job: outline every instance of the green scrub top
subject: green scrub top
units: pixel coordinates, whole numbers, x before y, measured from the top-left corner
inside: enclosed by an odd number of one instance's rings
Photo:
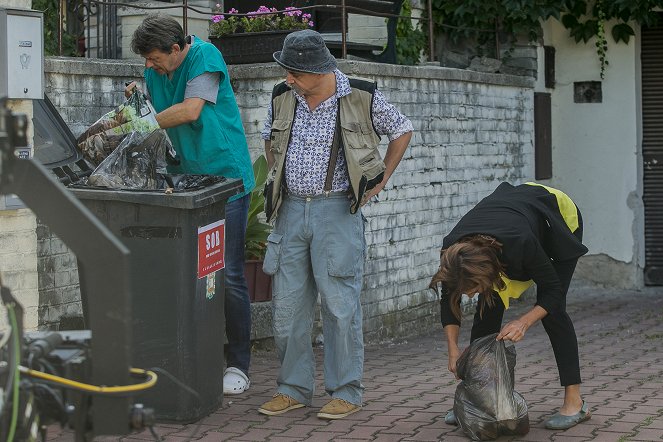
[[[146,85],[156,111],[160,112],[176,104],[183,102],[188,81],[206,72],[219,72],[220,80],[216,104],[206,102],[198,119],[194,122],[177,126],[166,130],[180,159],[180,166],[169,166],[168,171],[172,173],[217,175],[232,178],[242,178],[245,193],[231,197],[230,201],[237,199],[251,192],[255,185],[252,165],[240,114],[231,85],[225,62],[216,46],[192,36],[193,41],[183,62],[170,76],[159,74],[149,67],[144,74]]]

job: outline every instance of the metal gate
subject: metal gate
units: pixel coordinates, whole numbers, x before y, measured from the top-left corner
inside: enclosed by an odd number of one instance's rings
[[[646,285],[663,285],[663,16],[656,27],[642,29],[641,69],[642,77],[643,157],[644,166],[643,170],[644,190],[643,196],[645,213],[645,270],[644,277]]]

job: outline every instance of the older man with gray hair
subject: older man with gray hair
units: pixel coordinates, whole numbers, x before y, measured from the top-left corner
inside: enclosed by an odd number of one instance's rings
[[[401,160],[410,140],[413,128],[411,122],[387,101],[374,82],[349,78],[337,69],[336,61],[327,48],[320,34],[309,29],[288,34],[281,51],[274,53],[274,60],[286,70],[286,80],[275,86],[263,133],[266,154],[270,168],[270,180],[266,188],[266,210],[269,220],[275,220],[275,228],[269,236],[264,271],[273,276],[273,317],[274,337],[281,364],[275,396],[258,409],[261,414],[277,415],[312,404],[315,366],[311,342],[311,332],[317,295],[321,298],[324,344],[324,366],[325,388],[332,399],[317,413],[321,419],[339,419],[361,410],[364,387],[362,383],[364,352],[362,326],[361,294],[365,252],[364,221],[360,208],[381,191]],[[388,135],[389,142],[384,160],[378,150],[381,135]]]

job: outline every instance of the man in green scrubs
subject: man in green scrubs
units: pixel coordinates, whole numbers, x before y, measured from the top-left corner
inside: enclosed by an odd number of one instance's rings
[[[224,374],[224,394],[239,394],[249,388],[250,338],[250,304],[244,272],[244,245],[250,194],[255,185],[251,160],[239,112],[224,59],[215,46],[194,36],[185,36],[182,27],[174,18],[160,13],[147,16],[134,33],[131,45],[133,51],[145,59],[145,82],[150,99],[158,113],[156,117],[160,127],[166,130],[181,161],[178,166],[169,166],[169,172],[173,173],[217,175],[243,179],[244,193],[231,197],[226,206],[225,291],[226,332],[228,340],[227,368]],[[125,93],[130,94],[136,83],[128,85]]]

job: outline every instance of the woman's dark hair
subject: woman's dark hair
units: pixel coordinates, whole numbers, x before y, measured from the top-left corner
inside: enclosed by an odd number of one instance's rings
[[[463,238],[446,249],[441,250],[440,257],[441,263],[439,269],[432,278],[429,287],[437,292],[438,284],[442,284],[448,294],[451,311],[457,319],[461,320],[460,301],[462,294],[470,290],[475,290],[482,295],[479,300],[480,315],[483,314],[484,306],[494,307],[494,299],[492,295],[494,288],[505,289],[505,284],[500,275],[504,271],[504,267],[499,258],[501,252],[502,244],[492,237],[485,235],[476,235]]]
[[[131,48],[134,53],[141,55],[149,53],[156,49],[168,54],[172,53],[172,44],[178,44],[181,50],[186,46],[186,40],[183,29],[177,20],[170,16],[162,14],[149,14],[137,28],[132,37]]]

